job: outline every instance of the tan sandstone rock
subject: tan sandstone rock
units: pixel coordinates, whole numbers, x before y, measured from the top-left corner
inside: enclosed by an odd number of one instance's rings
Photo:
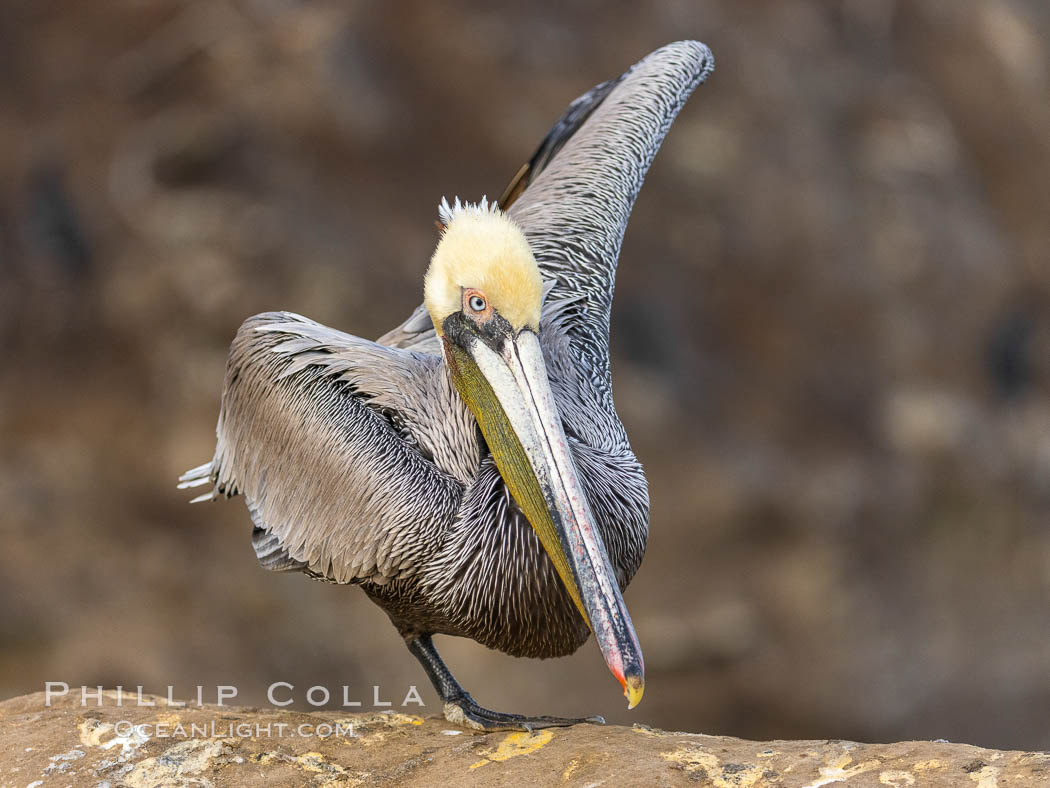
[[[968,745],[937,742],[906,742],[876,745],[839,741],[786,741],[754,742],[725,737],[622,727],[583,726],[532,733],[477,733],[456,728],[443,720],[396,713],[345,714],[337,711],[303,712],[209,705],[176,707],[157,696],[143,696],[155,706],[139,706],[133,694],[118,707],[115,692],[105,692],[100,706],[81,706],[79,696],[58,697],[47,708],[43,692],[0,702],[0,787],[89,786],[145,788],[184,786],[438,786],[652,786],[679,785],[799,788],[889,786],[893,788],[956,786],[983,788],[1050,785],[1050,753],[988,750]]]

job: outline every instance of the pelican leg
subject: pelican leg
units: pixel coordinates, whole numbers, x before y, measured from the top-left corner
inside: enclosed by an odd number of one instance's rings
[[[407,647],[420,662],[444,704],[443,715],[449,722],[480,730],[523,730],[528,731],[552,727],[566,727],[581,723],[604,724],[604,719],[599,716],[583,718],[568,718],[545,716],[530,717],[517,714],[492,711],[479,706],[453,676],[436,650],[430,635],[406,636]]]

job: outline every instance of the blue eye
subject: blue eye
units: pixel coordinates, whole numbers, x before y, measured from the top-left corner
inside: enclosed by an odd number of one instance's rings
[[[481,312],[485,311],[487,305],[485,299],[478,295],[474,295],[469,298],[468,304],[471,309],[476,312]]]

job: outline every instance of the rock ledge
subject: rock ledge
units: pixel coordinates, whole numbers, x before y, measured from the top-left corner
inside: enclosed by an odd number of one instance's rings
[[[102,706],[81,706],[77,697],[58,698],[47,708],[43,692],[0,702],[0,787],[85,786],[148,788],[175,786],[319,786],[548,785],[583,786],[684,785],[809,788],[840,784],[853,787],[970,786],[977,788],[1050,785],[1050,753],[989,750],[968,745],[937,742],[906,742],[878,745],[838,741],[787,741],[753,742],[733,738],[633,728],[584,726],[542,732],[481,734],[457,729],[439,718],[390,713],[303,712],[207,705],[168,706],[164,698],[143,696],[156,706],[139,706],[133,695],[118,707],[115,692],[105,692]]]

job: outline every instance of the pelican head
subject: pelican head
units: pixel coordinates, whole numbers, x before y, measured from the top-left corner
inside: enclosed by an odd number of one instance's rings
[[[637,638],[572,458],[545,367],[539,336],[543,286],[538,266],[523,232],[493,204],[463,205],[457,200],[452,208],[443,200],[440,213],[444,229],[425,279],[425,303],[443,346],[444,359],[457,390],[475,417],[510,492],[539,537],[572,600],[594,633],[606,663],[623,687],[631,709],[640,701],[644,688],[644,666]]]
[[[457,200],[452,208],[443,200],[440,213],[444,229],[425,279],[425,302],[439,336],[444,335],[444,322],[450,315],[462,311],[482,323],[498,314],[517,332],[527,327],[538,333],[542,301],[542,281],[539,269],[523,232],[493,204],[463,205]],[[476,311],[470,307],[470,298],[480,298],[487,307]]]

